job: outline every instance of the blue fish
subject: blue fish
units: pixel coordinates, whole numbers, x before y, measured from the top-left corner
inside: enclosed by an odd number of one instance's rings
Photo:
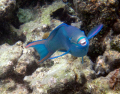
[[[52,31],[47,39],[35,41],[31,43],[29,43],[26,47],[26,48],[30,47],[34,47],[36,49],[40,56],[40,59],[38,63],[40,63],[44,61],[49,58],[49,59],[53,59],[64,55],[69,53],[74,56],[77,57],[82,57],[82,63],[83,61],[83,56],[85,56],[87,54],[89,46],[89,39],[91,39],[93,37],[102,29],[103,25],[102,24],[95,26],[88,34],[86,38],[84,31],[82,31],[79,29],[73,26],[65,24],[66,23],[63,23],[57,27]],[[58,56],[52,57],[50,56],[58,50],[59,51],[65,52],[64,53]]]

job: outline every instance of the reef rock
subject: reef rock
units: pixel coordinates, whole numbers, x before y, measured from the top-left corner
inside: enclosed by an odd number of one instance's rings
[[[39,93],[42,94],[52,94],[57,92],[57,94],[61,94],[66,92],[66,94],[73,92],[74,94],[77,91],[76,88],[80,89],[84,89],[82,87],[86,82],[86,81],[91,79],[95,73],[91,68],[93,66],[91,61],[90,61],[88,57],[85,57],[88,59],[84,61],[84,64],[81,64],[80,62],[80,58],[73,60],[75,59],[70,59],[70,55],[67,55],[62,57],[57,58],[54,60],[54,64],[53,66],[48,68],[49,67],[41,67],[36,70],[33,74],[29,76],[25,76],[24,79],[25,82],[29,83],[29,85],[33,91],[33,94]],[[64,58],[68,58],[68,60],[66,59]],[[50,64],[50,61],[49,62]]]
[[[22,54],[22,42],[17,42],[15,45],[11,46],[7,44],[4,44],[0,46],[0,78],[2,78],[6,76],[8,74],[12,73],[13,69],[13,68],[16,64],[18,60]]]
[[[120,34],[116,35],[115,34],[111,41],[110,43],[111,47],[111,49],[115,50],[119,52],[120,52]]]
[[[113,34],[113,30],[110,30],[110,31],[106,36],[104,39],[104,41],[102,43],[103,47],[105,47],[105,53],[104,51],[103,55],[99,55],[97,58],[95,66],[95,70],[98,76],[103,75],[105,75],[109,73],[109,72],[114,70],[115,69],[120,67],[120,57],[119,59],[120,55],[120,40],[119,42],[120,38],[120,34],[116,35],[111,35]]]
[[[17,83],[13,80],[9,78],[10,79],[6,79],[2,80],[4,79],[0,80],[0,93],[3,94],[28,94],[29,92],[28,93],[27,86],[26,88],[23,84]]]
[[[97,59],[95,66],[95,70],[98,76],[102,75],[106,75],[107,74],[111,71],[115,69],[120,67],[120,53],[116,51],[110,50],[106,51],[105,51],[103,55],[104,56],[99,56]]]
[[[23,75],[30,75],[34,70],[35,72],[35,70],[38,66],[39,65],[35,62],[38,62],[39,58],[39,56],[36,51],[32,48],[26,49],[25,47],[22,52],[22,54],[20,58],[18,59],[17,63],[14,68],[15,73],[18,74],[25,76]]]
[[[120,84],[120,69],[117,69],[111,72],[105,77],[100,77],[92,81],[87,83],[86,85],[87,87],[86,91],[87,91],[92,94],[119,94],[120,92],[120,86],[119,88]]]
[[[113,28],[114,33],[118,33],[116,34],[120,33],[120,19],[116,19],[118,20],[114,23]]]
[[[4,18],[6,19],[11,17],[13,15],[12,12],[14,11],[16,4],[16,0],[0,0],[0,20]]]
[[[117,0],[107,0],[109,1],[105,0],[81,0],[83,1],[79,0],[73,0],[74,6],[75,6],[74,8],[78,14],[78,15],[83,22],[85,25],[85,23],[90,25],[91,27],[94,23],[94,25],[99,23],[103,23],[107,25],[110,24],[110,20],[112,25],[112,21],[116,19],[117,17],[116,11],[118,6],[119,6],[119,4]]]
[[[32,72],[39,66],[35,63],[39,60],[39,55],[37,54],[33,48],[26,49],[21,41],[18,41],[16,44],[12,45],[11,46],[7,44],[2,44],[4,45],[0,46],[0,78],[5,78],[3,77],[9,76],[9,75],[14,73],[18,75],[27,75],[32,73],[30,72]]]

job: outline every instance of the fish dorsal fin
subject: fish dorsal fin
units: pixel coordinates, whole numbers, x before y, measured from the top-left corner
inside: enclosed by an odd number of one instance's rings
[[[96,26],[91,30],[90,31],[87,36],[88,39],[90,39],[96,35],[98,33],[99,33],[103,26],[103,24],[100,24]]]
[[[67,24],[63,23],[61,24],[54,29],[50,34],[48,38],[48,40],[50,40],[55,36],[59,29],[60,28],[63,26],[69,26]]]
[[[54,59],[60,57],[69,53],[70,49],[68,51],[58,56],[52,57],[48,59]]]

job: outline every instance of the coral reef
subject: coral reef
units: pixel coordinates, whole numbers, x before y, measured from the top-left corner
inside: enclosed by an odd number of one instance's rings
[[[47,39],[50,34],[51,33],[48,32],[44,33],[44,34],[42,38],[43,39]]]
[[[35,69],[39,66],[35,63],[38,62],[39,56],[35,51],[35,50],[31,48],[29,49],[24,49],[26,48],[22,49],[22,54],[20,58],[19,58],[15,67],[14,66],[14,71],[16,74],[23,75],[30,75],[31,73],[31,72],[35,71]],[[34,58],[35,56],[36,58],[37,59]]]
[[[20,22],[23,23],[28,22],[32,20],[33,20],[34,15],[33,14],[32,10],[28,9],[23,9],[19,8],[19,10],[17,14],[18,17]]]
[[[119,94],[120,92],[119,84],[120,85],[118,78],[119,80],[120,78],[119,74],[120,75],[119,69],[117,69],[111,72],[105,77],[100,77],[92,81],[87,83],[86,85],[87,89],[88,92],[94,94]],[[114,86],[114,91],[113,89]]]
[[[65,6],[65,4],[61,1],[59,2],[55,2],[51,5],[44,9],[45,8],[42,9],[41,22],[43,25],[50,25],[51,18],[50,15],[57,10],[61,8],[64,8]]]
[[[73,0],[74,4],[75,7],[73,8],[77,8],[76,11],[78,12],[78,16],[80,17],[83,22],[84,25],[84,21],[88,21],[86,23],[90,26],[97,23],[97,24],[100,23],[105,23],[103,24],[108,25],[109,23],[109,21],[111,21],[117,18],[117,14],[115,13],[116,11],[116,7],[120,6],[118,5],[118,1],[116,0],[108,0],[110,1],[102,0],[95,0],[97,1],[89,0],[84,0],[80,1],[82,0],[77,0],[77,3],[76,0]],[[87,19],[89,20],[86,20]]]
[[[4,78],[6,75],[11,73],[12,70],[13,72],[13,68],[16,64],[22,53],[22,45],[21,47],[22,43],[23,42],[17,42],[15,45],[11,46],[7,44],[2,44],[4,45],[0,46],[0,78]]]
[[[120,60],[119,56],[120,58],[120,53],[116,51],[108,50],[109,51],[105,51],[103,55],[104,56],[99,56],[97,59],[95,66],[95,70],[98,76],[101,75],[105,75],[109,73],[111,71],[115,69],[120,67]]]
[[[41,94],[45,93],[48,94],[46,93],[52,94],[56,92],[59,94],[60,94],[64,91],[68,92],[72,92],[75,93],[74,89],[69,91],[70,87],[71,89],[72,87],[71,85],[67,87],[67,85],[71,84],[73,83],[74,85],[75,83],[79,85],[77,86],[81,86],[77,88],[80,88],[81,87],[87,82],[85,81],[92,79],[89,77],[93,77],[94,74],[95,76],[95,72],[90,69],[90,68],[92,61],[91,63],[88,57],[85,58],[88,58],[88,62],[85,61],[84,65],[83,63],[83,67],[82,65],[79,58],[70,63],[68,63],[67,59],[66,61],[66,57],[67,57],[69,61],[70,58],[69,55],[67,55],[63,57],[60,58],[62,59],[57,59],[53,62],[58,61],[54,64],[55,65],[49,68],[42,67],[37,69],[31,76],[25,76],[24,81],[28,83],[28,81],[30,86],[33,90],[33,94],[36,93],[41,93]],[[37,78],[36,76],[37,74]],[[68,91],[67,89],[68,87]],[[87,79],[88,78],[90,79]]]
[[[9,75],[13,73],[21,75],[27,75],[31,73],[31,71],[35,70],[38,66],[35,62],[37,62],[39,58],[39,55],[35,53],[35,50],[31,48],[29,49],[25,49],[23,43],[20,41],[15,44],[11,46],[7,44],[3,44],[0,48],[0,58],[1,56],[0,60],[1,64],[0,62],[0,78],[3,78],[7,76],[5,75],[8,75],[9,73]],[[31,70],[29,69],[33,66],[35,67],[31,69]],[[36,57],[37,60],[36,61],[34,57]]]
[[[17,93],[24,94],[119,94],[120,92],[120,18],[119,20],[120,14],[120,5],[118,0],[74,0],[0,0],[0,45],[0,92],[3,94],[19,94]],[[88,31],[97,24],[102,23],[104,24],[104,28],[102,30],[97,36],[90,40],[90,46],[88,56],[83,57],[85,63],[81,64],[82,58],[73,57],[69,54],[63,56],[52,60],[50,59],[46,60],[43,64],[37,64],[38,60],[40,59],[39,55],[35,49],[31,48],[25,48],[26,44],[32,41],[40,40],[42,39],[46,39],[54,28],[63,22],[65,22],[74,26],[80,28],[85,31],[87,36]],[[52,57],[57,56],[62,54],[62,52],[55,52]]]
[[[11,17],[13,14],[12,13],[15,9],[16,4],[16,0],[0,0],[0,20],[4,19],[3,18],[7,19]]]
[[[118,20],[114,23],[113,27],[114,33],[119,34],[120,32],[120,19],[116,19]]]
[[[27,91],[27,87],[26,87],[19,83],[16,83],[14,80],[10,79],[4,79],[6,80],[1,80],[0,83],[0,90],[1,94],[27,94],[30,92]]]
[[[110,43],[111,45],[111,49],[113,49],[120,52],[120,34],[119,34],[115,36],[114,36]]]
[[[118,80],[117,79],[120,79],[120,78],[118,78],[118,74],[120,74],[119,71],[119,69],[116,69],[112,74],[111,72],[111,76],[109,80],[109,84],[110,88],[114,88],[116,83],[117,83]],[[110,75],[110,74],[109,73],[109,75]],[[119,83],[119,82],[118,81],[118,83]]]

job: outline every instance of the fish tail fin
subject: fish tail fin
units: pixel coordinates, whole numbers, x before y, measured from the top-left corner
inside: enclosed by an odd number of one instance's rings
[[[40,41],[35,41],[27,45],[26,48],[30,47],[34,47],[36,49],[40,56],[40,59],[38,63],[41,63],[50,57],[54,52],[52,52],[48,51],[48,50],[45,45],[46,41],[47,40],[38,40]]]

